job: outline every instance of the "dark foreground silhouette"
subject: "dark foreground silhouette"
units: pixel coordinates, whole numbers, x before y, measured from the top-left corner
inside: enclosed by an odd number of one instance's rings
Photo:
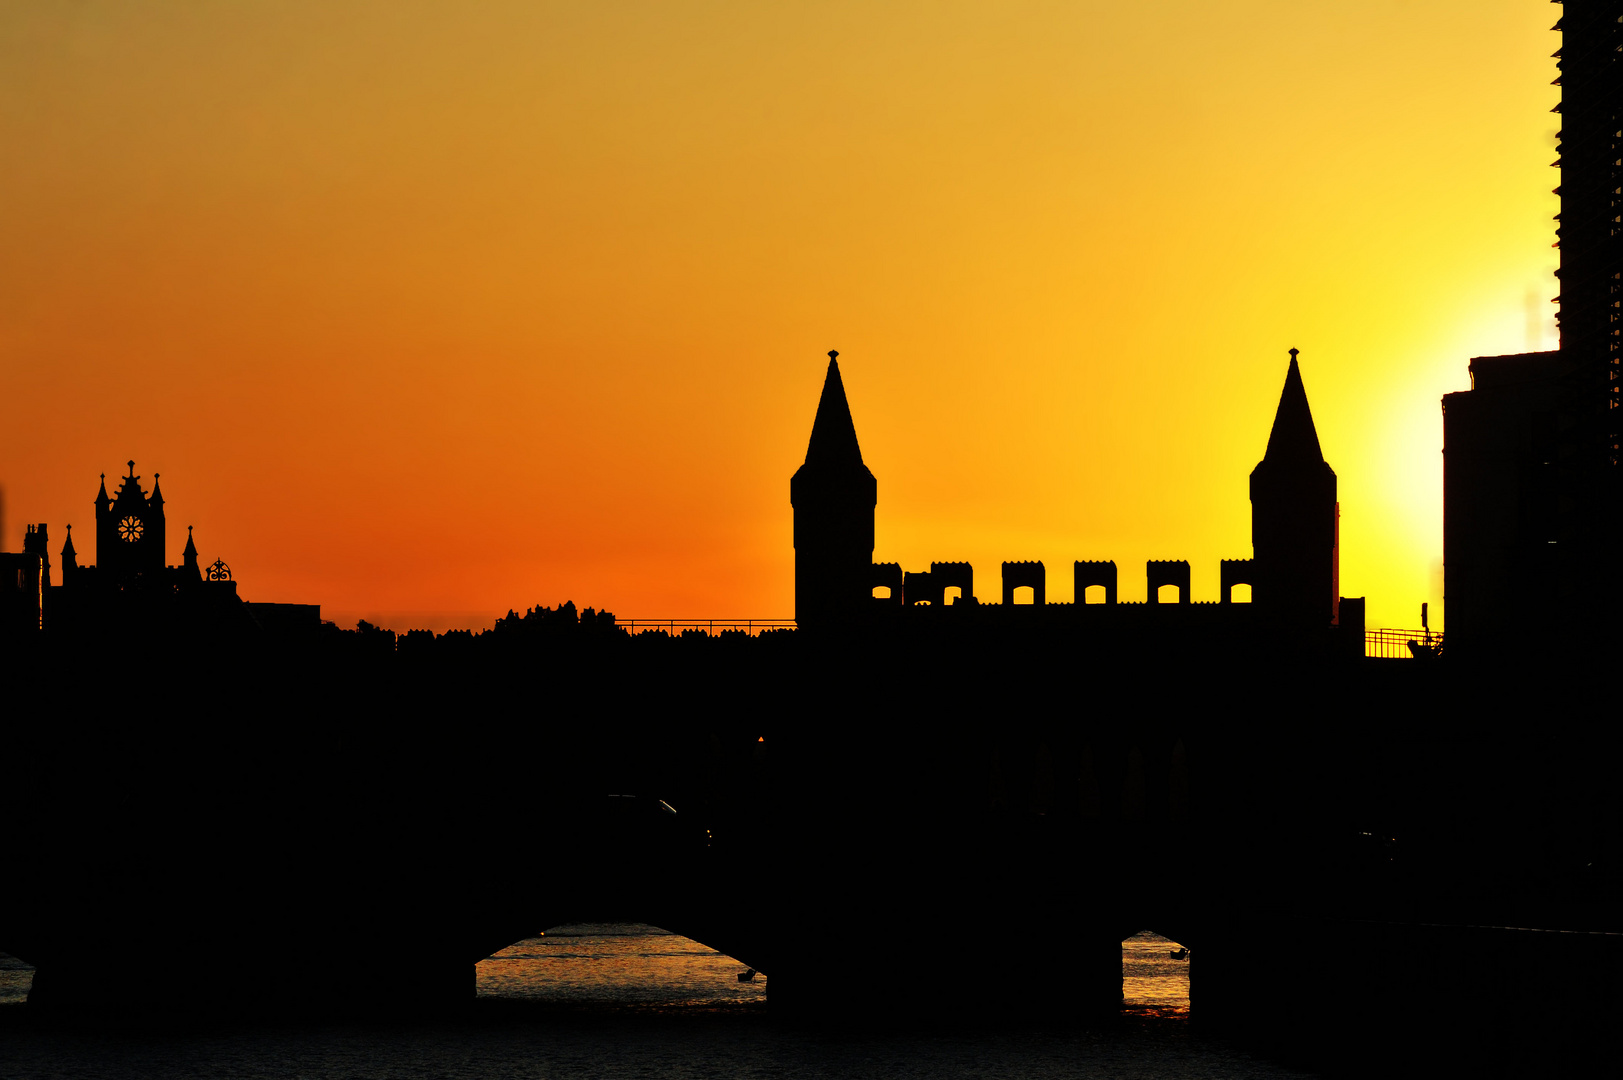
[[[385,650],[356,633],[340,648],[243,654],[139,648],[27,659],[30,677],[107,706],[101,715],[12,726],[4,844],[15,883],[0,909],[0,947],[38,966],[30,1007],[61,1012],[443,1010],[470,1001],[474,962],[549,925],[623,918],[664,926],[719,949],[769,976],[773,1013],[868,1025],[960,1017],[1106,1017],[1119,1006],[1121,938],[1148,927],[1190,946],[1193,1022],[1328,1061],[1390,1053],[1510,1062],[1559,1044],[1581,1059],[1616,1029],[1619,871],[1615,838],[1617,726],[1588,706],[1595,686],[1439,664],[1142,651],[1133,643],[1080,656],[1042,632],[967,651],[961,639],[882,628],[822,641],[807,632],[732,638],[637,637],[579,629],[572,633]],[[863,941],[879,967],[907,973],[904,993],[854,1001],[814,945],[826,937]],[[1272,960],[1253,946],[1282,932],[1315,945],[1316,992],[1297,1002],[1272,993]],[[936,943],[971,933],[988,938],[987,949],[938,957]]]
[[[977,596],[974,567],[946,560],[912,572],[873,560],[878,483],[862,456],[837,357],[831,354],[805,460],[792,479],[798,629],[759,633],[629,634],[603,611],[537,607],[472,635],[324,625],[317,606],[250,603],[221,559],[204,568],[190,534],[180,566],[166,566],[165,502],[134,470],[96,498],[96,564],[82,567],[69,535],[53,568],[46,525],[30,526],[22,553],[0,556],[0,627],[11,699],[3,743],[10,807],[0,819],[0,948],[37,966],[28,1010],[49,1016],[463,1009],[478,960],[549,925],[578,920],[640,920],[693,937],[768,975],[774,1015],[854,1025],[1112,1017],[1120,1010],[1122,938],[1150,928],[1191,948],[1191,1023],[1341,1070],[1566,1074],[1615,1069],[1623,989],[1623,800],[1617,780],[1618,334],[1615,154],[1617,3],[1567,4],[1563,350],[1473,361],[1474,388],[1446,399],[1449,639],[1421,638],[1407,661],[1366,658],[1363,599],[1339,596],[1337,479],[1320,446],[1295,350],[1251,488],[1253,553],[1221,563],[1217,602],[1193,602],[1187,562],[1155,559],[1145,567],[1146,603],[1120,601],[1121,567],[1085,550],[1072,566],[1077,604],[1049,604],[1042,562],[1003,562],[999,602]],[[819,941],[862,942],[906,991],[853,999]],[[1266,939],[1312,942],[1315,993],[1279,997]],[[986,949],[942,951],[941,940],[982,934]]]

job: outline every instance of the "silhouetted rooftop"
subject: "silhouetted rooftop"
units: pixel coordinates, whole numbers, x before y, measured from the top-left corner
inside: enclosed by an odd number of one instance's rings
[[[1543,351],[1530,353],[1475,357],[1470,360],[1468,367],[1473,389],[1499,389],[1550,380],[1564,374],[1571,364],[1557,351]]]

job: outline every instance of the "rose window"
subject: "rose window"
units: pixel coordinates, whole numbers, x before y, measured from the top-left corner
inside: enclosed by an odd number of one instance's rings
[[[132,516],[127,516],[119,522],[117,527],[120,538],[128,542],[135,542],[141,538],[143,531],[143,524],[139,518]]]

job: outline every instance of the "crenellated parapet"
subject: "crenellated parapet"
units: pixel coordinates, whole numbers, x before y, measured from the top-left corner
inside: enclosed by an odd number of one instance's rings
[[[966,602],[974,600],[973,573],[971,564],[967,562],[931,562],[930,574],[941,589],[943,597],[947,589],[956,588],[960,590],[961,600]]]
[[[1118,601],[1118,570],[1114,560],[1095,561],[1091,560],[1079,560],[1074,563],[1074,602],[1078,605],[1085,605],[1086,589],[1097,586],[1105,588],[1105,605],[1115,605]]]
[[[901,607],[904,603],[904,574],[898,562],[872,563],[868,585],[868,592],[876,604],[888,607]],[[888,595],[884,597],[872,597],[873,589],[884,588],[888,590]]]
[[[932,572],[910,571],[904,575],[904,586],[905,604],[909,607],[922,604],[941,606],[942,590],[935,581]]]
[[[909,571],[904,574],[898,569],[894,572],[901,580],[900,593],[892,589],[892,596],[901,596],[900,605],[910,608],[917,606],[943,607],[948,605],[946,594],[948,589],[958,589],[960,602],[974,602],[972,565],[966,562],[931,562],[929,571]]]
[[[1179,604],[1187,604],[1191,603],[1190,590],[1190,566],[1187,560],[1148,560],[1146,564],[1147,604],[1160,604],[1159,589],[1168,585],[1177,587],[1179,591]]]
[[[1124,601],[1116,559],[1077,559],[1073,565],[1073,596],[1069,602],[1051,603],[1047,594],[1045,564],[1038,559],[1001,562],[1001,594],[977,598],[970,563],[931,561],[927,569],[905,572],[898,563],[872,563],[877,482],[863,461],[839,368],[831,351],[805,462],[790,481],[795,530],[797,623],[836,627],[845,625],[849,616],[874,625],[903,625],[934,633],[1075,633],[1119,642],[1139,633],[1156,636],[1189,633],[1193,640],[1217,642],[1227,633],[1250,633],[1259,619],[1269,619],[1294,640],[1308,641],[1316,628],[1328,631],[1337,619],[1339,548],[1334,472],[1323,459],[1294,348],[1264,455],[1251,474],[1253,558],[1221,560],[1219,595],[1196,604],[1188,560],[1146,560],[1144,600]],[[1016,592],[1031,588],[1033,604],[1015,605]],[[1168,585],[1177,589],[1176,599],[1161,594]]]
[[[1254,597],[1256,584],[1256,568],[1254,559],[1220,559],[1220,603],[1227,604],[1232,602],[1233,588],[1237,585],[1245,585],[1253,590]]]
[[[1029,561],[1003,562],[1001,566],[1002,576],[1002,604],[1013,605],[1015,590],[1022,587],[1032,587],[1034,594],[1033,604],[1040,607],[1046,603],[1046,574],[1044,564],[1040,561]]]

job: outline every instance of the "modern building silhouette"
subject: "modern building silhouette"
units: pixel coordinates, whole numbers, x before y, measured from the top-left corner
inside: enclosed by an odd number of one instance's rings
[[[1444,550],[1447,625],[1451,652],[1484,658],[1533,646],[1566,649],[1611,639],[1620,601],[1617,560],[1620,549],[1619,475],[1623,417],[1619,395],[1623,304],[1623,75],[1618,66],[1623,43],[1623,4],[1615,0],[1569,0],[1554,28],[1564,36],[1557,53],[1562,100],[1553,111],[1561,117],[1557,228],[1560,348],[1553,351],[1473,358],[1469,364],[1471,389],[1443,397],[1445,463]]]
[[[796,620],[803,627],[818,629],[886,618],[950,620],[953,626],[1008,627],[1008,618],[1039,619],[1046,629],[1076,628],[1108,633],[1129,627],[1178,625],[1216,632],[1264,618],[1271,627],[1303,635],[1332,635],[1344,650],[1363,654],[1363,599],[1340,599],[1336,475],[1323,456],[1294,347],[1265,452],[1249,478],[1253,515],[1253,557],[1220,562],[1221,595],[1216,604],[1191,601],[1189,563],[1179,560],[1151,560],[1145,565],[1147,600],[1141,604],[1118,601],[1118,567],[1113,560],[1078,560],[1074,564],[1075,603],[1048,604],[1045,564],[1028,560],[1001,563],[1001,601],[983,601],[975,595],[973,567],[962,562],[932,562],[928,571],[904,571],[897,563],[872,563],[878,482],[863,460],[835,351],[831,353],[805,460],[790,482],[796,554]],[[1177,588],[1176,603],[1163,604],[1159,591],[1168,584]],[[1250,603],[1234,603],[1236,586],[1250,587]],[[1030,588],[1032,604],[1015,605],[1016,590]],[[1097,603],[1087,603],[1088,591],[1097,587]]]

